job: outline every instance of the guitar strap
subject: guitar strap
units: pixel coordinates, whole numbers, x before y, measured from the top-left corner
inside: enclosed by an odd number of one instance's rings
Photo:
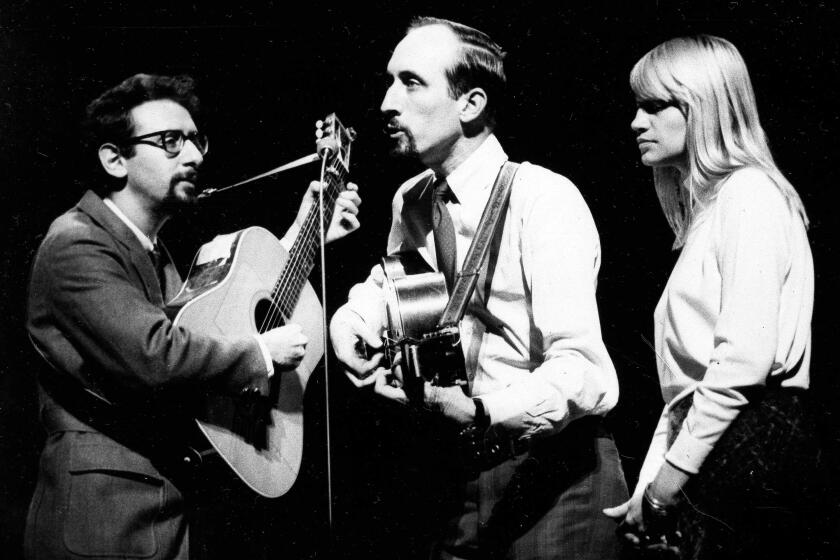
[[[496,247],[495,255],[491,257],[492,268],[488,270],[488,287],[498,255],[498,247],[501,237],[501,229],[509,199],[513,181],[520,164],[506,161],[502,166],[497,176],[474,237],[464,261],[461,271],[457,274],[451,296],[438,324],[438,328],[456,325],[462,319],[474,290],[483,265],[492,243]]]

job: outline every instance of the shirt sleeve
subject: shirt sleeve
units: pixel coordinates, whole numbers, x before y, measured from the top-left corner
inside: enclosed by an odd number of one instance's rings
[[[375,332],[381,334],[385,328],[387,319],[383,291],[384,274],[380,265],[375,265],[364,282],[354,285],[349,292],[348,301],[344,307],[359,315],[368,326]]]
[[[267,372],[267,377],[271,378],[274,374],[274,370],[273,361],[271,357],[270,351],[268,347],[259,334],[253,334],[258,344],[266,366]]]
[[[665,458],[675,466],[689,473],[696,473],[717,441],[748,401],[744,393],[747,388],[764,385],[774,363],[777,345],[780,298],[789,252],[785,225],[791,220],[791,212],[779,190],[764,173],[756,170],[743,170],[734,174],[720,190],[716,203],[713,248],[721,279],[720,313],[714,328],[714,349],[704,377],[695,389],[692,405],[681,430]]]
[[[282,238],[279,240],[281,245],[286,252],[290,251],[300,231],[300,228],[296,222],[297,221],[293,221]]]
[[[348,301],[344,306],[361,317],[368,327],[381,334],[387,324],[387,314],[383,287],[385,276],[381,265],[375,265],[364,282],[354,285],[349,292]],[[392,254],[403,248],[405,237],[402,215],[402,196],[403,186],[396,194],[392,202],[392,215],[391,226],[388,239],[387,253]]]
[[[600,260],[600,246],[597,231],[588,208],[574,185],[566,179],[546,171],[542,175],[517,177],[531,192],[524,207],[521,241],[522,269],[530,293],[534,332],[542,339],[543,362],[520,381],[501,390],[481,395],[493,423],[518,419],[524,423],[523,437],[560,430],[572,420],[588,415],[603,415],[615,406],[618,396],[618,385],[615,370],[602,340],[595,294]]]
[[[668,406],[666,405],[663,409],[656,427],[644,461],[639,474],[638,480],[634,494],[638,494],[643,491],[648,484],[654,480],[665,460],[665,454],[667,450],[667,441],[669,421]]]

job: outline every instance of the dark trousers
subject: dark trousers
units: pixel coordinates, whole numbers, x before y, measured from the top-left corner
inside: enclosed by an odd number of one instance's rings
[[[602,513],[602,508],[626,501],[628,494],[617,450],[612,438],[602,427],[600,419],[587,418],[572,423],[561,433],[536,443],[528,453],[507,461],[461,485],[449,517],[444,537],[434,546],[431,557],[443,559],[536,559],[605,560],[619,557],[620,544],[615,534],[615,524]]]

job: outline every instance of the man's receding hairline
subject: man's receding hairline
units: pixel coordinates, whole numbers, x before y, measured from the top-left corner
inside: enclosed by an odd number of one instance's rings
[[[439,27],[447,30],[454,41],[454,50],[452,53],[452,59],[444,65],[444,72],[450,70],[454,64],[456,64],[460,55],[469,45],[460,38],[453,28],[445,23],[436,22],[410,28],[403,38],[404,39],[414,32],[424,29]]]

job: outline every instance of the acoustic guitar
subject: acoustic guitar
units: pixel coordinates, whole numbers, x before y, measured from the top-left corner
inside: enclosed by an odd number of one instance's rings
[[[305,357],[295,370],[274,372],[267,395],[247,394],[239,397],[216,394],[206,394],[204,412],[197,421],[198,426],[218,453],[250,488],[265,497],[278,497],[288,492],[296,480],[301,464],[303,441],[303,397],[309,377],[324,353],[322,306],[308,279],[320,247],[320,209],[317,203],[312,205],[290,250],[286,252],[276,237],[264,228],[252,227],[217,237],[199,249],[182,290],[167,306],[175,324],[197,332],[223,336],[264,332],[287,323],[298,323],[309,340]],[[337,197],[346,187],[352,141],[356,138],[353,129],[343,127],[334,113],[317,124],[318,149],[322,162],[324,225],[330,223]]]
[[[468,384],[460,338],[459,319],[458,311],[452,315],[446,313],[450,300],[443,274],[432,270],[416,251],[407,251],[384,257],[382,261],[384,276],[384,288],[388,325],[384,338],[385,360],[388,368],[396,372],[397,368],[407,396],[411,402],[422,406],[424,380],[438,386],[460,385],[465,388]]]
[[[409,401],[421,406],[424,400],[423,387],[425,382],[438,386],[461,386],[466,392],[468,383],[461,343],[459,324],[465,313],[482,269],[493,246],[498,250],[511,187],[519,165],[505,161],[495,181],[474,237],[455,282],[450,295],[447,291],[443,274],[434,271],[416,251],[405,251],[383,258],[384,286],[388,326],[384,342],[386,364],[401,381]],[[495,263],[487,265],[487,277],[492,279]],[[489,313],[482,313],[482,320],[496,320]]]

